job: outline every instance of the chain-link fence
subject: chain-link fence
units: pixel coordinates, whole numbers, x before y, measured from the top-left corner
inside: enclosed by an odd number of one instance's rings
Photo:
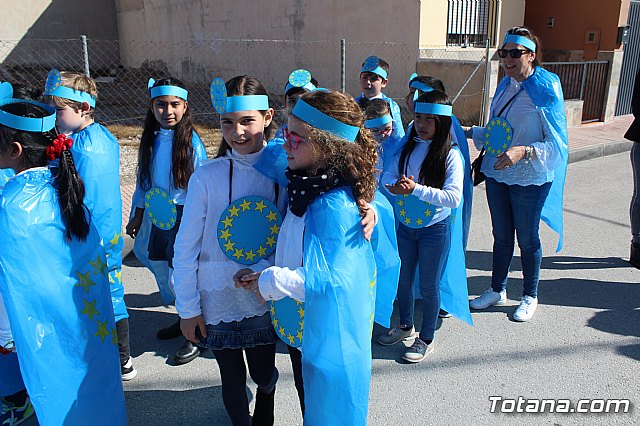
[[[106,124],[141,125],[149,106],[147,83],[149,78],[177,77],[184,82],[190,94],[189,100],[195,123],[212,127],[218,127],[218,117],[210,104],[209,85],[212,79],[219,76],[226,80],[236,75],[245,74],[256,76],[269,91],[272,105],[277,110],[276,119],[283,122],[283,92],[289,72],[298,68],[308,68],[323,87],[343,89],[355,96],[360,93],[359,80],[360,67],[365,58],[371,55],[379,56],[390,64],[389,83],[384,91],[400,104],[405,120],[409,120],[404,99],[409,75],[414,72],[436,76],[444,81],[449,95],[456,100],[453,111],[466,123],[478,123],[481,111],[485,67],[481,63],[484,53],[483,49],[461,50],[455,52],[443,51],[420,58],[418,45],[381,42],[361,43],[337,41],[298,42],[283,40],[197,40],[177,42],[142,42],[118,40],[88,40],[84,46],[82,39],[68,40],[24,40],[18,41],[0,41],[0,80],[26,84],[39,88],[43,87],[50,68],[82,73],[88,68],[91,76],[97,83],[99,96],[96,118]]]

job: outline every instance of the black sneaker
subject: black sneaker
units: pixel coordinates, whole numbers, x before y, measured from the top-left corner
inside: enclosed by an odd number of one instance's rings
[[[428,355],[433,352],[433,342],[430,344],[428,344],[421,339],[420,338],[416,338],[412,346],[407,350],[403,356],[404,360],[412,363],[416,363],[421,361]]]
[[[167,327],[160,329],[157,333],[157,338],[161,340],[167,340],[176,338],[182,336],[180,325],[180,318],[177,322]]]
[[[449,318],[453,316],[448,312],[440,308],[438,316],[440,318]]]
[[[132,379],[137,376],[137,371],[133,366],[131,356],[124,365],[121,365],[121,369],[122,379],[124,381],[128,381]]]

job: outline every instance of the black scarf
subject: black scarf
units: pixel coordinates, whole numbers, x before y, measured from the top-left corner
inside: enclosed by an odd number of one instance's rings
[[[305,214],[308,205],[312,202],[320,195],[334,188],[347,185],[345,181],[339,174],[332,170],[319,170],[315,175],[310,176],[304,171],[294,171],[287,168],[285,174],[289,181],[287,189],[289,198],[289,207],[292,213],[299,217]]]

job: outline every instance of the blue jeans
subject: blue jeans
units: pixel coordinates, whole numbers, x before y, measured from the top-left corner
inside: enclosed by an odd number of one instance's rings
[[[491,178],[486,178],[486,193],[492,222],[494,242],[493,246],[492,289],[498,293],[506,288],[507,280],[514,249],[514,234],[516,234],[521,253],[521,258],[523,277],[523,295],[530,296],[536,298],[542,257],[542,249],[539,236],[539,226],[542,208],[550,190],[551,182],[539,186],[535,185],[522,186],[500,183]]]
[[[401,261],[401,267],[397,292],[400,323],[411,327],[414,322],[414,302],[413,287],[416,265],[419,265],[419,275],[420,289],[423,300],[423,318],[419,337],[424,340],[433,339],[440,305],[440,282],[448,255],[451,242],[450,218],[448,217],[442,221],[428,227],[414,229],[400,224],[397,232],[398,250]]]

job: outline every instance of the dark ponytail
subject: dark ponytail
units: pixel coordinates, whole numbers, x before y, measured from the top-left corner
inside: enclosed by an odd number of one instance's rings
[[[50,166],[54,177],[54,186],[58,196],[61,214],[65,228],[65,236],[69,241],[74,237],[84,242],[89,232],[89,224],[86,213],[86,208],[83,203],[85,191],[83,182],[77,173],[72,156],[68,149],[59,151],[49,147],[55,144],[54,140],[61,141],[60,135],[57,139],[54,130],[42,133],[17,130],[4,126],[0,126],[0,152],[6,152],[12,149],[12,142],[18,142],[22,145],[21,169],[24,170],[35,167],[43,167],[48,165],[50,156],[54,151],[60,160]],[[21,102],[16,102],[0,106],[0,109],[14,115],[35,118],[41,118],[50,114],[42,107],[33,103]]]

